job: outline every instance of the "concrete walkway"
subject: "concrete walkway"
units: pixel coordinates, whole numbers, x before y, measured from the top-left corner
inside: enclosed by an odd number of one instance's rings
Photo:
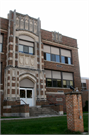
[[[33,116],[29,117],[25,117],[27,118],[22,117],[18,118],[2,118],[0,119],[1,121],[4,120],[15,120],[28,119],[40,118],[51,117],[66,116],[66,114],[64,115],[59,115],[61,114],[57,115],[45,115],[43,116],[39,115],[41,116],[37,116],[31,117]],[[89,113],[85,113],[83,115],[87,114]]]
[[[26,119],[30,119],[39,118],[52,117],[65,116],[67,115],[43,115],[45,116],[41,116],[29,117],[23,118],[25,117],[15,118],[1,118],[0,120],[15,120]]]

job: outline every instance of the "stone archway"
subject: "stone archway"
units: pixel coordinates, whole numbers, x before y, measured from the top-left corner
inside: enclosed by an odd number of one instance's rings
[[[30,107],[30,104],[32,105],[31,106],[35,106],[36,104],[36,77],[28,73],[24,73],[26,74],[21,74],[19,78],[19,83],[21,87],[20,88],[21,91],[24,87],[24,89],[25,91],[32,91],[32,101],[27,99],[27,97],[26,98],[25,96],[26,101],[25,99],[26,103],[28,103]],[[27,93],[28,92],[25,93],[26,95],[27,96]],[[33,103],[31,103],[31,102],[32,102]]]

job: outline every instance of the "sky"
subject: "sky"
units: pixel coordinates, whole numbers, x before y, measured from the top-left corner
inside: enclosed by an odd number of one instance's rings
[[[39,17],[41,21],[41,28],[50,31],[54,31],[58,32],[63,35],[77,39],[78,51],[79,57],[80,75],[81,77],[85,77],[89,78],[89,0],[0,0],[0,17],[7,18],[7,15],[11,9],[13,12],[16,8],[16,12],[22,13],[23,14],[27,14],[32,17],[34,18],[38,18]]]

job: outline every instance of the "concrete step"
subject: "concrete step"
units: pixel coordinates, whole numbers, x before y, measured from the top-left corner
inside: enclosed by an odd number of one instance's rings
[[[40,108],[42,107],[37,108],[39,107],[29,107],[29,115],[32,116],[39,116],[52,115],[58,115],[58,113],[50,108],[44,107]]]

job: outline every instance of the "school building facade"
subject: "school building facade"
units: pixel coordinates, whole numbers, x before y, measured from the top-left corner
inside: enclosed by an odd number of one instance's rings
[[[5,18],[0,18],[0,32],[1,30],[0,37],[0,53],[1,57],[0,61],[1,71],[1,85],[0,83],[1,91],[1,114],[4,116],[10,116],[10,112],[9,109],[10,109],[12,105],[17,105],[26,103],[30,106],[40,106],[46,104],[44,105],[51,103],[61,103],[63,104],[64,112],[65,110],[65,93],[71,91],[70,86],[74,87],[74,88],[78,87],[78,90],[81,90],[81,82],[79,65],[78,52],[77,41],[76,39],[65,36],[57,32],[54,32],[41,29],[41,21],[39,18],[37,19],[30,17],[30,16],[18,13],[14,10],[9,12],[7,19]]]

